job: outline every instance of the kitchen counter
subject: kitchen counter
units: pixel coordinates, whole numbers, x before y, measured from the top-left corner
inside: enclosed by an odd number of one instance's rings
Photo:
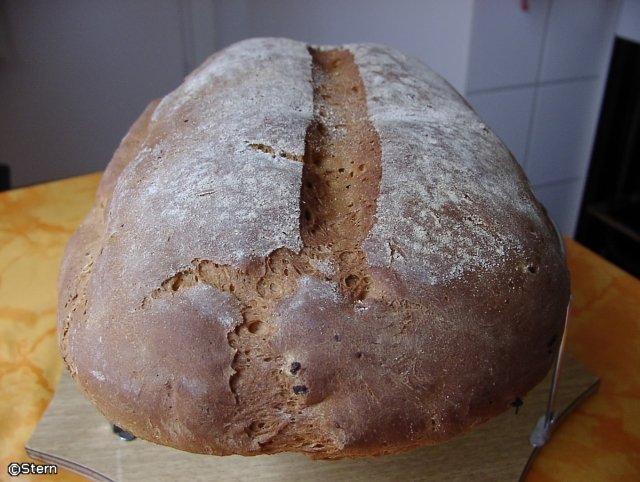
[[[57,346],[56,327],[56,277],[63,250],[69,237],[91,206],[100,174],[93,174],[0,193],[0,480],[8,479],[6,469],[9,462],[31,462],[24,450],[24,446],[53,396],[62,368]],[[539,456],[526,480],[531,482],[602,481],[640,481],[640,282],[575,242],[567,239],[568,262],[572,277],[573,303],[567,341],[568,351],[602,380],[599,391],[576,409],[560,426]],[[22,475],[16,479],[22,481],[85,480],[60,469],[58,476],[40,475]]]

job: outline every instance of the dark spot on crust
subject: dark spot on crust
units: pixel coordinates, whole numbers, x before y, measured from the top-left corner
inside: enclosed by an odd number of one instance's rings
[[[358,283],[359,277],[356,275],[350,275],[345,278],[345,284],[349,287],[353,287]]]
[[[295,385],[297,386],[293,386],[293,391],[295,395],[305,394],[307,391],[307,387],[304,385]]]
[[[295,374],[300,370],[301,366],[302,365],[298,362],[292,362],[290,368],[290,372],[291,374]]]
[[[524,404],[523,400],[519,397],[516,397],[516,398],[511,404],[512,407],[515,407],[515,414],[518,414],[520,407]]]

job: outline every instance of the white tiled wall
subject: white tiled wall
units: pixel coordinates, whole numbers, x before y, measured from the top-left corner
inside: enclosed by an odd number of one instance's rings
[[[640,43],[640,0],[622,0],[622,2],[618,18],[617,31],[617,35],[628,40],[638,42]]]
[[[543,44],[546,21],[551,0],[541,0],[529,1],[529,11],[523,11],[519,6],[519,2],[514,0],[476,0],[474,5],[472,25],[467,92],[535,83],[538,72],[538,61]]]
[[[534,87],[517,87],[496,90],[480,91],[467,95],[468,100],[480,114],[488,120],[492,128],[509,148],[515,157],[523,167],[527,148],[529,121],[532,114],[534,102]]]
[[[583,0],[579,2],[572,0],[551,0],[546,36],[541,63],[540,81],[545,81],[598,76],[606,66],[609,55],[610,42],[614,27],[617,10],[616,6],[617,2],[612,0]]]
[[[541,185],[534,188],[536,194],[562,232],[568,232],[562,228],[573,225],[578,215],[581,202],[582,185],[580,180],[575,180],[563,182]]]
[[[587,170],[591,147],[591,143],[597,111],[596,99],[598,95],[597,80],[591,78],[587,80],[577,80],[558,83],[543,83],[538,86],[535,107],[530,133],[530,140],[525,163],[525,168],[532,183],[537,186],[560,181],[578,179]]]
[[[213,19],[213,0],[139,0],[135,2],[106,2],[98,0],[34,0],[27,2],[16,0],[0,0],[0,24],[5,25],[8,47],[7,58],[0,62],[0,163],[10,165],[13,188],[104,169],[123,135],[148,102],[169,92],[179,85],[183,77],[214,50]]]
[[[539,197],[564,233],[573,234],[587,170],[618,12],[620,0],[543,0],[529,1],[529,11],[522,10],[520,2],[509,0],[476,0],[473,14],[469,65],[466,95],[472,105],[508,146],[525,169]]]

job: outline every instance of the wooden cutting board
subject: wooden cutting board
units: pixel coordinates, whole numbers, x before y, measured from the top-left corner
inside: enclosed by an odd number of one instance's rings
[[[80,393],[65,371],[52,402],[25,448],[31,457],[63,467],[97,481],[175,481],[180,480],[203,481],[364,481],[521,481],[536,452],[529,443],[529,437],[537,421],[545,412],[550,384],[550,376],[528,394],[517,414],[514,408],[476,429],[445,444],[418,449],[401,455],[351,460],[313,461],[300,454],[265,455],[252,457],[232,456],[223,457],[196,455],[157,445],[138,439],[128,442],[122,440],[113,433],[110,425]],[[567,356],[564,362],[556,402],[559,421],[597,389],[599,381],[578,362]]]

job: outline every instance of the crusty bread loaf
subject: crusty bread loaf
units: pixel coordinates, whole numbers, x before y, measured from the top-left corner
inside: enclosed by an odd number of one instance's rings
[[[213,56],[159,103],[151,104],[124,139],[103,177],[93,209],[68,245],[60,273],[59,340],[66,365],[85,394],[111,421],[144,439],[190,451],[211,454],[256,454],[295,450],[320,458],[387,454],[444,441],[501,412],[541,380],[550,367],[562,329],[569,292],[568,276],[557,235],[512,155],[448,83],[421,64],[389,48],[375,45],[312,47],[287,39],[255,39],[238,43]]]

